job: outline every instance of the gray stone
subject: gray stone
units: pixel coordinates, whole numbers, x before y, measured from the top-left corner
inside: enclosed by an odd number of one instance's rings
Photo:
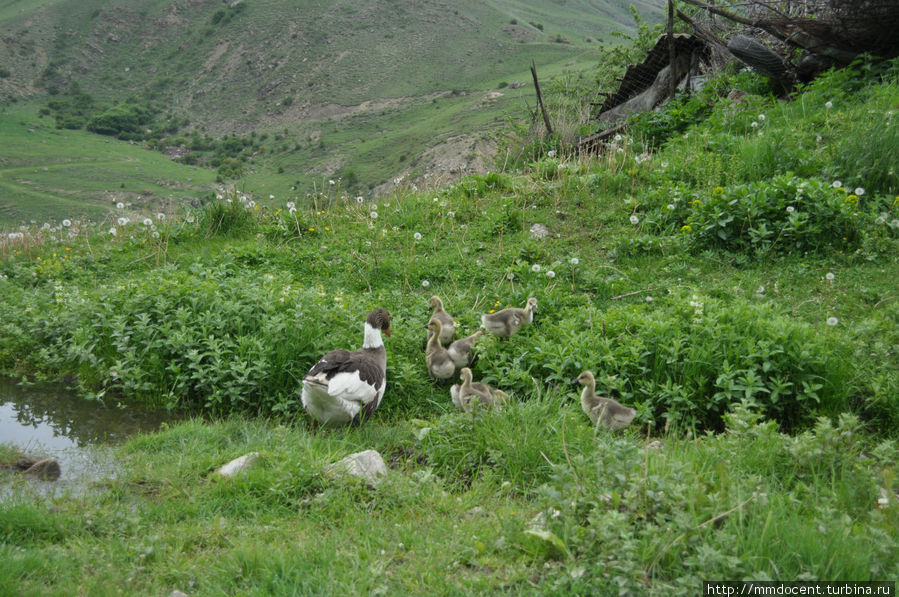
[[[376,450],[366,450],[364,451],[352,454],[328,467],[327,472],[331,474],[343,474],[357,477],[362,479],[371,485],[376,485],[383,477],[387,475],[387,468],[381,455]]]
[[[533,238],[540,239],[544,238],[549,235],[549,230],[544,224],[536,223],[531,226],[530,231],[530,236]]]
[[[24,471],[24,474],[31,475],[44,480],[51,481],[57,480],[61,474],[61,469],[58,461],[54,458],[45,458],[34,463]]]
[[[259,457],[259,452],[251,452],[231,461],[219,468],[216,472],[217,475],[228,477],[232,477],[245,471],[251,467]]]

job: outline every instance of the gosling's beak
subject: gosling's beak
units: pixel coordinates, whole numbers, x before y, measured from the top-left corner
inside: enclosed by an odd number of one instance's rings
[[[575,378],[569,381],[570,385],[575,386],[579,384],[579,379],[577,378]]]

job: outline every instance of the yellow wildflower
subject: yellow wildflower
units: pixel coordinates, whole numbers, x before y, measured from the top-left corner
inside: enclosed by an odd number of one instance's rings
[[[680,228],[681,232],[688,232],[691,230],[691,226],[689,225],[685,225]]]

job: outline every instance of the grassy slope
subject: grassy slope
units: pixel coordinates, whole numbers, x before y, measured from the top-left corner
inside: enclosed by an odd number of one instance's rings
[[[357,192],[365,192],[409,170],[409,163],[437,142],[465,133],[477,138],[490,132],[511,111],[521,110],[520,92],[485,102],[484,94],[504,82],[529,81],[528,67],[532,60],[548,71],[570,61],[592,61],[594,44],[584,43],[585,36],[601,37],[613,28],[626,30],[632,27],[625,7],[614,8],[615,24],[597,3],[560,6],[549,14],[528,2],[504,3],[305,3],[302,10],[272,1],[245,2],[243,11],[214,25],[211,18],[222,6],[213,2],[178,4],[119,1],[114,5],[104,2],[11,3],[5,6],[0,28],[14,44],[0,48],[0,61],[9,66],[10,76],[0,80],[3,97],[43,101],[41,94],[50,85],[64,91],[74,82],[101,101],[114,102],[129,98],[150,98],[165,107],[164,116],[190,120],[190,128],[218,136],[229,133],[269,132],[286,133],[274,156],[256,159],[255,170],[264,174],[244,181],[244,187],[283,196],[294,185],[308,192],[323,179],[339,177],[351,169],[359,182]],[[520,41],[505,30],[517,15],[526,38]],[[559,33],[575,43],[555,43],[549,39]],[[528,24],[525,19],[539,19],[543,32]],[[437,113],[433,98],[450,113]],[[645,12],[654,16],[658,10],[644,5]],[[43,166],[38,152],[33,164]]]
[[[0,130],[9,152],[0,158],[0,223],[10,227],[31,221],[39,223],[85,217],[97,221],[112,211],[116,202],[126,202],[131,210],[147,213],[160,209],[169,210],[172,206],[208,193],[214,180],[214,171],[179,165],[160,153],[146,151],[140,147],[79,131],[57,130],[50,120],[37,118],[33,111],[16,106],[6,108],[0,118]]]
[[[864,128],[897,107],[899,85],[866,88],[823,87],[794,103],[781,104],[755,96],[745,111],[721,104],[710,120],[644,162],[630,145],[599,160],[542,159],[514,177],[478,177],[431,194],[400,192],[373,205],[346,201],[329,188],[318,211],[236,210],[231,233],[209,234],[210,219],[159,225],[168,243],[133,225],[107,241],[83,233],[68,243],[70,255],[36,231],[24,241],[3,244],[3,367],[33,374],[78,373],[90,390],[158,398],[181,389],[193,348],[210,356],[195,361],[198,392],[178,396],[216,411],[296,409],[296,381],[325,349],[359,344],[359,318],[372,306],[388,306],[394,316],[387,399],[374,419],[357,428],[314,432],[304,416],[185,423],[133,441],[119,451],[125,471],[109,487],[85,499],[52,500],[23,495],[0,504],[0,582],[21,594],[112,593],[125,584],[138,594],[186,593],[480,594],[493,591],[526,594],[697,593],[702,579],[865,580],[899,575],[899,507],[895,499],[897,354],[897,233],[875,219],[881,210],[898,220],[895,179],[879,182],[852,167],[843,140],[886,133]],[[704,201],[756,178],[767,180],[789,164],[869,188],[855,217],[867,240],[853,251],[831,237],[824,251],[752,259],[722,251],[691,251],[687,233],[657,231],[668,203],[700,192]],[[748,379],[767,370],[758,353],[776,370],[766,384],[797,381],[795,368],[822,362],[814,380],[828,385],[823,403],[804,407],[833,421],[803,421],[789,437],[735,404],[725,433],[689,437],[650,405],[667,394],[672,413],[680,408],[677,383],[659,384],[651,396],[639,394],[640,382],[667,375],[686,384],[707,358],[720,359],[712,379],[738,366]],[[435,291],[465,328],[497,303],[520,304],[531,293],[541,301],[535,325],[505,342],[481,342],[475,376],[514,390],[511,407],[475,420],[453,412],[446,390],[427,382],[421,351],[427,299]],[[603,382],[640,409],[640,426],[615,435],[591,431],[566,381],[584,367],[611,373]],[[376,491],[326,477],[321,467],[350,452],[378,449],[391,465],[391,477]],[[215,467],[250,450],[263,453],[262,464],[244,477],[224,482],[208,476]],[[252,372],[233,395],[212,396],[237,379],[226,374],[245,365]],[[547,225],[553,236],[539,242],[529,237],[531,223]],[[663,448],[649,449],[644,438],[650,417]],[[708,403],[725,380],[706,393],[685,397],[696,405]],[[732,348],[727,365],[716,351]]]

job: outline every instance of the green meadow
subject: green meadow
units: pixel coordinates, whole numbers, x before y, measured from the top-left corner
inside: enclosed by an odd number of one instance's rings
[[[899,578],[899,443],[899,300],[899,179],[888,156],[899,155],[893,119],[899,104],[899,70],[894,62],[829,73],[788,101],[771,97],[765,82],[751,73],[721,74],[700,92],[635,120],[597,156],[573,156],[558,142],[523,144],[503,168],[426,191],[405,185],[373,202],[326,183],[312,194],[260,191],[262,178],[194,208],[185,203],[150,210],[98,200],[97,226],[75,216],[8,228],[0,242],[0,371],[31,381],[66,378],[87,399],[150,404],[194,415],[114,448],[121,471],[84,496],[44,497],[20,480],[0,503],[0,585],[10,594],[313,594],[698,594],[703,580],[887,580]],[[386,394],[381,408],[358,427],[315,429],[299,402],[300,379],[327,349],[359,347],[364,316],[376,306],[391,311]],[[466,336],[477,329],[482,313],[539,300],[535,322],[507,340],[479,339],[473,376],[511,394],[507,408],[474,416],[454,410],[448,389],[428,379],[423,352],[429,297],[438,294]],[[583,369],[595,372],[598,391],[637,409],[635,423],[618,433],[592,428],[570,383]],[[377,487],[325,473],[328,464],[366,448],[380,451],[390,471]],[[217,467],[250,451],[261,454],[257,465],[234,479],[214,476]],[[65,163],[63,150],[42,179],[49,187]],[[96,162],[126,168],[127,160],[101,153]],[[725,99],[735,86],[749,94],[743,105]],[[34,135],[20,122],[10,134]]]

